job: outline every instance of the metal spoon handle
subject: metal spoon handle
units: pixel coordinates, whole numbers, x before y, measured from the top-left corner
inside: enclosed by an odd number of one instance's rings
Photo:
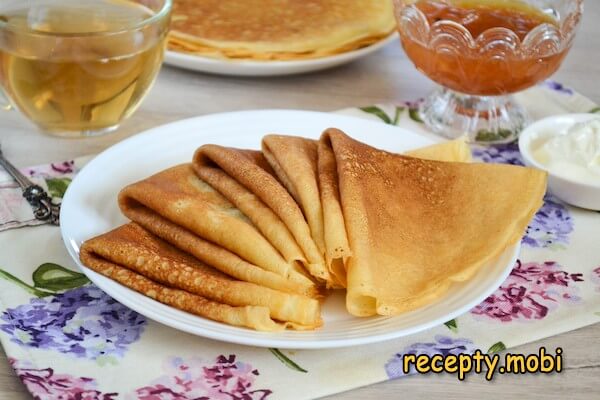
[[[34,184],[5,158],[2,152],[2,150],[0,147],[0,164],[17,182],[24,191],[26,187],[33,186]]]
[[[50,223],[55,225],[59,225],[60,205],[54,204],[46,191],[40,186],[35,184],[24,175],[5,158],[0,147],[0,165],[12,176],[22,189],[24,198],[26,199],[33,209],[34,215],[36,219]]]

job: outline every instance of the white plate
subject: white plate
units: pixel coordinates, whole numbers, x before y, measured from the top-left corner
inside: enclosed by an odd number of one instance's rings
[[[114,228],[127,221],[119,212],[116,200],[118,191],[125,186],[175,164],[190,161],[196,148],[204,143],[259,149],[261,137],[267,133],[294,134],[317,139],[325,128],[336,127],[345,131],[354,138],[391,151],[402,151],[430,144],[436,140],[382,123],[334,114],[299,111],[266,110],[218,114],[184,120],[155,128],[119,143],[100,154],[83,168],[71,184],[64,198],[61,215],[61,228],[63,239],[70,254],[85,274],[99,287],[118,301],[149,318],[182,331],[218,340],[257,346],[285,348],[328,348],[349,346],[386,340],[410,334],[436,326],[466,312],[489,296],[506,278],[515,262],[520,246],[511,247],[495,261],[486,266],[470,281],[455,285],[436,303],[416,311],[394,317],[355,318],[346,312],[342,294],[326,299],[323,309],[324,326],[318,330],[306,332],[265,333],[218,323],[166,306],[122,286],[84,267],[79,261],[79,246],[85,240]]]
[[[256,61],[212,58],[172,51],[167,51],[165,55],[165,64],[196,71],[222,75],[241,76],[275,76],[305,73],[326,69],[345,64],[368,55],[391,42],[396,42],[400,46],[397,32],[369,46],[355,50],[331,56],[313,59],[282,61]]]

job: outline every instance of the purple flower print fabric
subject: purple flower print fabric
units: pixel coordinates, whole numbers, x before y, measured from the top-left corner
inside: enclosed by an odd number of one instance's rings
[[[518,261],[508,278],[499,289],[471,311],[473,315],[486,319],[502,322],[521,321],[543,319],[551,312],[556,309],[563,303],[574,303],[580,300],[578,293],[578,284],[583,281],[582,273],[571,273],[564,271],[560,265],[554,262],[534,263],[522,263]]]
[[[56,373],[54,369],[50,367],[44,368],[35,368],[28,361],[21,362],[11,358],[9,362],[18,377],[32,395],[35,400],[117,400],[118,393],[103,393],[97,389],[97,383],[93,378],[81,377],[76,377],[71,375]]]
[[[46,298],[34,298],[27,304],[5,310],[0,317],[0,330],[11,336],[11,341],[27,347],[52,350],[78,357],[94,360],[98,359],[109,360],[124,355],[129,345],[140,338],[146,324],[146,318],[117,302],[95,286],[88,285]]]
[[[135,394],[128,396],[129,400],[161,400],[167,399],[228,400],[236,399],[245,400],[265,400],[272,394],[271,390],[254,387],[256,378],[261,374],[249,364],[237,360],[235,355],[224,356],[220,355],[213,361],[207,361],[200,358],[185,359],[178,357],[169,358],[165,364],[164,370],[166,374],[155,380],[149,385],[136,390]]]

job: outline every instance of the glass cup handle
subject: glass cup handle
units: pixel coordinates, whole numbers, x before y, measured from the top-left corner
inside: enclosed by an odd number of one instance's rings
[[[0,89],[0,108],[6,111],[12,110],[13,107],[4,93],[3,89],[1,87]]]

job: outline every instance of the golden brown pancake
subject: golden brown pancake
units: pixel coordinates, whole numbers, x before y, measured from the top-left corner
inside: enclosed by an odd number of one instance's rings
[[[319,190],[317,180],[317,142],[309,139],[291,136],[267,135],[262,139],[262,153],[279,179],[303,211],[311,231],[311,235],[321,253],[325,253],[323,218],[319,198]]]
[[[131,289],[169,306],[203,317],[235,326],[246,327],[262,331],[278,331],[285,327],[276,323],[269,317],[269,310],[265,307],[248,306],[234,307],[211,301],[203,297],[180,290],[161,285],[139,274],[133,272],[123,267],[96,256],[92,253],[82,253],[82,262],[95,271]]]
[[[270,167],[263,165],[265,158],[257,157],[255,152],[230,148],[214,145],[204,145],[198,149],[194,155],[193,164],[194,169],[200,178],[206,179],[207,167],[218,168],[262,201],[285,225],[303,252],[306,260],[304,265],[309,273],[318,280],[325,282],[332,282],[331,277],[323,256],[313,238],[308,224],[300,208],[282,184],[275,178]],[[260,217],[258,213],[249,213],[245,216],[257,224]],[[232,192],[221,192],[224,196],[234,201]]]
[[[520,240],[527,225],[542,203],[546,185],[546,173],[533,169],[507,165],[442,162],[414,158],[385,152],[354,140],[337,129],[328,129],[321,138],[323,145],[331,148],[336,160],[341,204],[352,255],[347,262],[347,310],[355,316],[392,315],[413,310],[438,299],[455,282],[470,279],[481,266],[495,259],[506,249]]]
[[[180,309],[220,321],[265,330],[277,330],[287,326],[302,329],[315,328],[321,324],[319,313],[319,301],[305,297],[277,291],[246,282],[238,281],[204,264],[153,235],[135,223],[130,223],[112,231],[87,241],[82,245],[80,257],[83,263],[94,270],[148,296]],[[278,325],[274,320],[282,321],[289,324]]]
[[[344,264],[351,254],[347,238],[343,215],[340,204],[335,157],[330,147],[324,146],[322,142],[300,137],[277,135],[268,135],[263,138],[262,145],[263,154],[276,175],[301,208],[309,225],[313,239],[325,256],[329,270],[334,280],[332,287],[346,287],[346,272]],[[470,149],[464,140],[456,140],[437,144],[409,152],[410,156],[447,161],[470,161]]]
[[[319,186],[318,141],[300,137],[276,135],[266,135],[262,141],[262,150],[266,159],[279,179],[301,208],[308,223],[312,237],[321,252],[325,257],[332,280],[329,284],[333,287],[345,287],[345,270],[343,273],[343,252],[347,250],[335,240],[336,228],[340,227],[338,221],[328,221],[325,225],[321,197],[321,192]]]
[[[276,282],[271,275],[275,274],[288,281],[288,285],[276,289],[286,290],[292,287],[296,293],[315,295],[316,291],[314,283],[302,273],[301,268],[287,262],[281,255],[244,215],[242,212],[209,185],[197,177],[190,164],[184,164],[166,170],[123,189],[119,195],[119,204],[123,213],[135,222],[139,222],[147,229],[185,251],[191,246],[202,245],[195,253],[199,259],[240,279],[252,279],[251,282],[266,286],[273,286]],[[213,261],[223,252],[219,247],[233,254],[229,259],[241,259],[246,262],[232,264]],[[188,233],[193,234],[199,240],[195,240]],[[265,271],[261,273],[252,265]]]
[[[125,207],[126,214],[130,219],[150,232],[181,250],[195,257],[199,260],[232,277],[242,281],[254,283],[262,286],[290,293],[295,293],[315,298],[320,297],[320,293],[314,285],[307,281],[299,284],[276,273],[261,268],[244,260],[235,254],[219,246],[205,240],[188,230],[174,223],[145,207],[130,203]]]
[[[323,141],[318,141],[318,182],[320,190],[320,198],[323,211],[325,240],[326,246],[326,255],[331,272],[343,287],[347,287],[347,276],[346,265],[347,261],[352,254],[348,241],[346,228],[344,220],[339,192],[339,186],[337,170],[337,165],[333,151],[329,146],[325,145]]]
[[[217,166],[202,165],[198,165],[196,169],[198,176],[220,193],[239,209],[242,213],[248,217],[257,228],[264,236],[281,254],[288,263],[292,263],[296,262],[305,263],[306,259],[302,251],[293,236],[280,218],[257,196]]]
[[[279,60],[313,58],[342,53],[369,45],[389,35],[395,28],[392,0],[201,0],[174,0],[169,47],[174,50],[193,53],[205,56],[262,60]]]

